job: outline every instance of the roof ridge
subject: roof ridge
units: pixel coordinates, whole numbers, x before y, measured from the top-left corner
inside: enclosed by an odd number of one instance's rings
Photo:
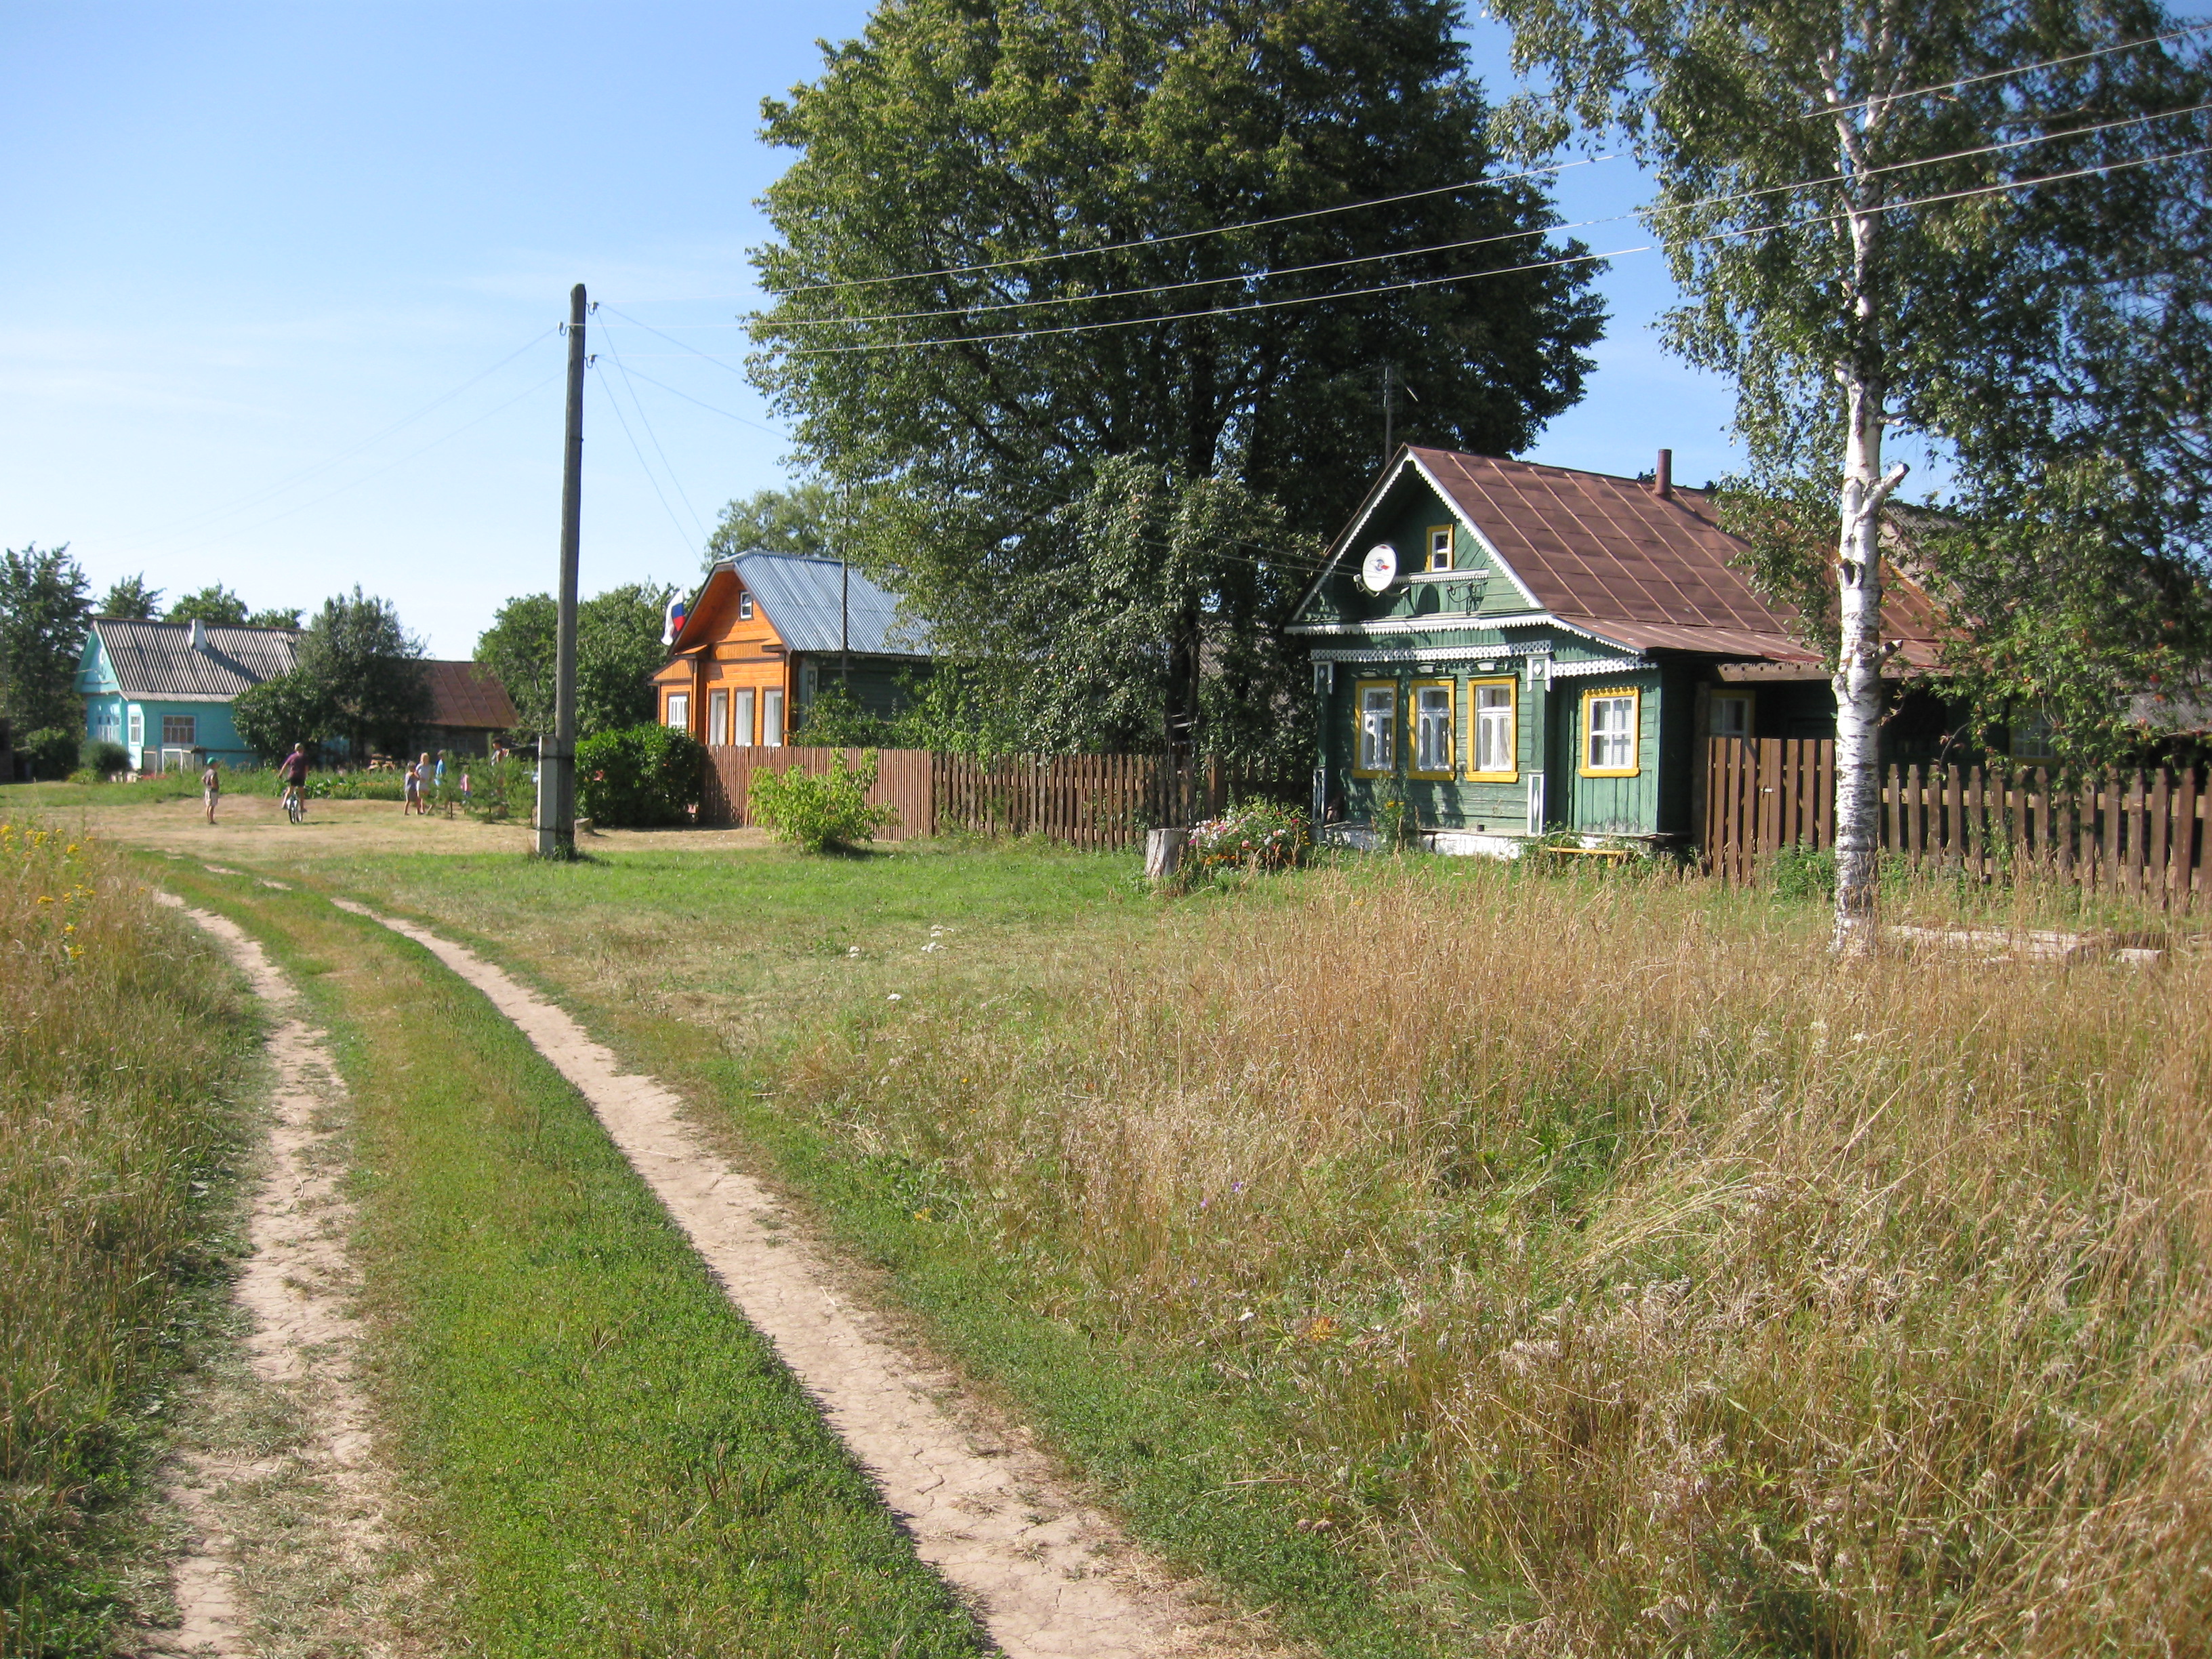
[[[1508,456],[1408,444],[1408,452],[1499,463],[1509,465],[1571,474],[1578,477],[1599,478],[1638,488],[1647,488],[1649,481],[1638,476],[1614,474],[1595,469],[1569,466],[1553,462],[1540,462]],[[1702,486],[1689,486],[1675,481],[1670,486],[1677,494],[1685,493],[1704,495],[1712,493]]]

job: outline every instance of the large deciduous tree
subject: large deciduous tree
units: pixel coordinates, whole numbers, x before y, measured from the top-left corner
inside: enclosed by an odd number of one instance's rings
[[[169,608],[165,620],[174,622],[198,621],[210,625],[244,626],[248,623],[248,608],[241,598],[219,582],[179,597]]]
[[[5,713],[19,741],[34,732],[52,728],[82,735],[82,703],[76,690],[75,678],[91,614],[88,579],[64,546],[41,550],[34,543],[23,549],[0,550],[0,713]]]
[[[98,615],[129,620],[147,620],[155,618],[161,595],[161,590],[149,587],[142,573],[117,580],[100,602]]]
[[[580,604],[578,610],[578,728],[580,738],[624,728],[653,720],[656,703],[649,677],[667,659],[662,637],[666,608],[674,588],[650,583],[630,583],[609,590]],[[557,606],[552,596],[541,593],[510,599],[477,642],[474,658],[499,678],[516,707],[520,730],[536,736],[552,730]]]
[[[428,716],[431,705],[422,642],[407,633],[391,602],[364,594],[358,586],[351,594],[330,598],[309,623],[298,641],[295,669],[308,698],[324,711],[327,734],[344,738],[355,760],[375,752],[396,755],[405,749]]]
[[[786,488],[763,489],[726,504],[705,549],[704,562],[708,565],[742,552],[760,551],[804,556],[825,556],[832,552],[830,526],[832,500],[829,486],[810,479]]]
[[[1790,479],[1821,480],[1835,506],[1832,651],[1838,708],[1837,948],[1852,954],[1872,949],[1883,641],[1880,630],[1883,506],[1906,472],[1884,449],[1899,427],[1923,435],[1954,473],[1966,518],[1997,521],[2051,471],[2100,457],[2160,495],[2181,532],[2198,519],[2203,477],[2183,478],[2175,460],[2202,450],[2204,386],[2177,371],[2203,359],[2206,191],[2202,115],[2171,115],[2204,100],[2203,66],[2180,43],[2100,52],[2170,31],[2166,14],[2145,0],[1858,0],[1824,9],[1780,0],[1493,0],[1513,30],[1516,68],[1543,72],[1554,90],[1521,105],[1519,131],[1537,148],[1562,140],[1571,121],[1593,135],[1626,134],[1659,184],[1650,216],[1689,302],[1669,319],[1672,343],[1692,361],[1734,375],[1755,480],[1786,497]]]
[[[1091,560],[1064,516],[1115,459],[1186,489],[1221,479],[1276,505],[1282,530],[1327,534],[1345,517],[1373,474],[1384,368],[1394,364],[1419,397],[1401,435],[1501,454],[1519,449],[1578,395],[1601,321],[1583,264],[1517,270],[1565,251],[1547,237],[1556,220],[1534,183],[1494,178],[1481,91],[1468,72],[1456,0],[884,0],[859,40],[830,48],[821,78],[764,106],[767,138],[799,154],[766,198],[776,239],[756,254],[772,305],[756,323],[756,375],[796,424],[801,454],[850,495],[852,552],[900,587],[953,652],[1045,675],[1078,624],[1066,612],[1008,599],[1022,583],[1058,583]],[[1155,732],[1218,754],[1261,732],[1285,675],[1274,669],[1207,695],[1200,623],[1274,659],[1298,585],[1281,544],[1249,534],[1238,556],[1211,559],[1203,591],[1181,610],[1170,649],[1200,672],[1165,677]],[[1175,550],[1130,544],[1133,556],[1168,566]],[[1054,742],[1097,740],[1063,726]]]

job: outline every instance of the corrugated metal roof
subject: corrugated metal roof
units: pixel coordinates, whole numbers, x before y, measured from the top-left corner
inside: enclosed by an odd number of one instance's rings
[[[91,624],[122,695],[132,697],[233,698],[252,686],[293,670],[297,635],[295,630],[212,625],[205,627],[206,650],[194,649],[192,623],[94,617]]]
[[[1494,549],[1537,604],[1565,621],[1640,650],[1674,649],[1800,663],[1819,660],[1792,633],[1794,611],[1764,601],[1734,562],[1746,545],[1722,529],[1708,493],[1679,487],[1662,498],[1650,483],[1620,477],[1444,450],[1408,447],[1385,472],[1333,551],[1330,569],[1344,556],[1407,466],[1419,469]],[[1922,585],[1886,562],[1882,634],[1905,641],[1904,661],[1926,666],[1938,655],[1941,613]]]
[[[837,560],[755,552],[738,555],[725,562],[752,593],[787,648],[802,652],[833,652],[841,649],[841,566]],[[866,654],[927,656],[932,651],[927,629],[918,623],[902,621],[898,615],[899,599],[854,567],[850,569],[846,620],[851,651]]]
[[[432,705],[428,724],[437,726],[498,731],[512,730],[517,724],[517,712],[502,684],[489,669],[473,661],[426,660],[423,665]]]

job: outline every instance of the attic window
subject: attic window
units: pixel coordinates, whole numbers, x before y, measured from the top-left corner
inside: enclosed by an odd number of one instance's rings
[[[1455,527],[1449,524],[1431,527],[1427,532],[1428,548],[1425,568],[1430,571],[1451,571],[1455,567]]]
[[[752,596],[748,590],[741,589],[737,600],[738,616],[740,620],[751,620],[754,616],[754,604]]]

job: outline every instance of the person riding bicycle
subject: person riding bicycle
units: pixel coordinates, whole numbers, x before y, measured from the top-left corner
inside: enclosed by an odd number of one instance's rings
[[[295,744],[291,754],[280,764],[280,774],[284,781],[283,802],[287,811],[296,821],[305,810],[304,786],[310,766],[302,744]]]

